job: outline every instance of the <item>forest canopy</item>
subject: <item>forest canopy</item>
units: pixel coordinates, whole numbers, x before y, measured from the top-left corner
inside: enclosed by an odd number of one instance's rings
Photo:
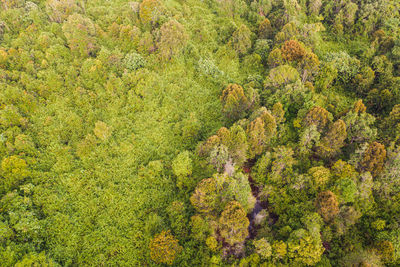
[[[395,0],[140,0],[0,0],[0,266],[400,266],[400,2]]]

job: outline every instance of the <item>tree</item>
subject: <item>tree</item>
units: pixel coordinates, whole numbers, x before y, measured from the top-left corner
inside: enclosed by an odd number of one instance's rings
[[[306,53],[305,49],[303,47],[300,43],[295,40],[288,40],[290,41],[285,41],[281,49],[283,58],[288,61],[300,61],[305,57]]]
[[[274,89],[285,86],[286,85],[298,81],[300,78],[298,71],[289,65],[281,65],[277,67],[270,70],[269,74],[265,81],[266,88],[267,87],[275,87]]]
[[[315,204],[318,212],[323,218],[325,222],[329,222],[334,218],[335,218],[339,211],[339,206],[336,195],[332,192],[328,190],[329,191],[324,191],[319,193],[316,200]]]
[[[173,232],[180,238],[185,238],[186,234],[187,234],[188,228],[187,212],[184,203],[180,201],[174,201],[169,205],[167,209],[168,215]]]
[[[191,188],[192,183],[189,179],[189,177],[192,173],[192,161],[189,155],[189,151],[182,151],[184,152],[179,153],[176,158],[172,161],[172,169],[177,178],[177,185],[180,189],[187,188]]]
[[[90,19],[79,14],[76,13],[69,16],[66,22],[63,24],[62,29],[67,41],[69,48],[75,53],[83,57],[91,56],[95,55],[99,48],[97,42],[96,35],[97,33],[95,25]]]
[[[341,206],[340,211],[338,216],[334,223],[335,223],[335,228],[338,235],[343,235],[358,221],[362,214],[352,206]]]
[[[324,251],[321,240],[314,240],[311,236],[307,231],[303,229],[299,229],[291,233],[288,242],[288,257],[292,259],[295,263],[307,265],[312,266],[319,262]]]
[[[243,88],[237,84],[229,84],[223,91],[221,97],[220,97],[222,105],[222,110],[227,118],[233,121],[237,120],[243,117],[245,113],[249,108],[250,104],[246,96],[245,96]]]
[[[359,114],[362,113],[366,112],[366,108],[361,99],[359,99],[359,100],[355,102],[353,109],[354,112]]]
[[[256,156],[261,154],[265,148],[266,144],[266,138],[263,120],[259,117],[249,124],[247,131],[249,150],[248,149],[249,158],[253,158]]]
[[[357,251],[353,252],[348,255],[345,256],[340,262],[342,266],[373,266],[380,267],[384,266],[381,261],[380,257],[373,251],[369,250],[360,250],[362,251]]]
[[[269,152],[265,152],[257,161],[255,165],[252,169],[252,177],[255,181],[257,183],[261,185],[266,183],[267,177],[267,175],[270,169],[271,165],[271,153]]]
[[[241,206],[237,201],[230,201],[226,206],[220,217],[219,222],[219,227],[221,236],[228,244],[232,245],[243,242],[249,234],[248,231],[249,221],[244,210]]]
[[[272,252],[272,254],[273,258],[279,260],[285,258],[287,254],[287,244],[284,242],[280,240],[275,240],[272,245],[273,254]]]
[[[267,259],[271,257],[272,253],[272,248],[270,244],[265,238],[261,238],[261,239],[252,241],[255,248],[255,250],[263,259]]]
[[[258,35],[260,39],[271,39],[273,35],[273,29],[270,22],[266,17],[259,25],[258,31]]]
[[[191,217],[190,228],[192,236],[195,240],[200,241],[205,241],[208,235],[210,234],[211,230],[209,223],[201,216],[200,215],[196,215]]]
[[[311,175],[313,183],[316,189],[324,188],[327,183],[330,179],[331,174],[329,169],[322,166],[316,166],[318,167],[313,167],[308,170],[308,173]]]
[[[133,52],[126,55],[123,62],[125,66],[125,68],[129,70],[134,71],[145,66],[146,65],[146,61],[140,54]]]
[[[248,147],[247,141],[246,134],[242,127],[240,125],[236,124],[235,124],[227,131],[225,137],[219,132],[220,136],[221,142],[224,145],[228,148],[230,157],[232,158],[233,162],[239,166],[241,166],[246,159],[246,154]]]
[[[317,106],[315,106],[307,113],[303,121],[306,126],[316,125],[318,131],[323,131],[328,124],[331,120],[331,114],[325,109],[321,107]]]
[[[320,63],[318,57],[318,56],[311,52],[309,52],[305,54],[305,55],[302,59],[299,64],[299,68],[301,68],[302,72],[302,80],[303,82],[308,80],[310,76],[311,77],[318,72]]]
[[[57,266],[57,264],[43,252],[39,253],[40,254],[32,253],[26,254],[21,261],[17,262],[14,266],[17,267],[23,267],[27,266],[38,267],[38,266],[45,267],[52,267]]]
[[[51,20],[57,22],[57,23],[61,23],[68,18],[69,15],[71,15],[77,11],[78,11],[78,6],[75,0],[50,0],[46,2],[46,10]]]
[[[321,7],[322,7],[322,0],[312,0],[308,2],[308,9],[309,13],[310,13],[317,16],[319,15]]]
[[[353,83],[355,84],[357,91],[360,95],[366,95],[370,89],[370,88],[374,81],[375,77],[375,72],[368,66],[366,66],[361,69],[359,73],[355,75]]]
[[[162,59],[166,60],[170,60],[173,56],[179,53],[186,44],[188,37],[184,28],[180,23],[174,20],[171,20],[163,24],[160,30],[161,34],[160,42],[158,44],[159,51]]]
[[[252,211],[254,207],[257,199],[253,196],[249,181],[248,176],[240,172],[237,172],[232,176],[226,179],[226,191],[223,198],[227,200],[232,199],[236,200],[241,206],[244,210],[246,214]]]
[[[264,124],[265,134],[267,143],[268,142],[269,142],[272,137],[276,134],[277,127],[277,123],[275,118],[271,112],[265,108],[262,108],[261,111],[260,117],[262,120]],[[283,110],[277,111],[279,112],[284,112]],[[278,114],[282,117],[282,113]]]
[[[246,25],[242,24],[232,35],[231,41],[230,41],[233,48],[236,52],[240,55],[246,54],[249,49],[251,46],[251,40],[250,35],[251,37],[251,32]]]
[[[357,58],[353,57],[352,57],[347,53],[343,51],[339,52],[332,52],[327,54],[325,58],[325,59],[328,63],[332,63],[338,72],[339,75],[337,76],[343,83],[347,83],[352,80],[359,71],[360,62]]]
[[[25,160],[20,158],[17,156],[11,156],[3,158],[1,162],[1,174],[2,178],[0,178],[1,186],[3,191],[8,191],[13,188],[20,184],[24,179],[28,177],[30,173],[28,169],[28,166]]]
[[[143,0],[140,5],[139,14],[142,23],[146,24],[150,23],[154,24],[158,21],[161,14],[161,5],[159,1],[157,0]]]
[[[373,142],[369,144],[369,145],[363,156],[363,158],[361,162],[360,161],[360,166],[363,171],[368,171],[375,177],[379,174],[380,174],[383,168],[386,158],[386,151],[385,146],[377,142]]]
[[[272,68],[274,68],[280,65],[284,64],[284,58],[283,58],[281,49],[277,48],[275,48],[269,53],[268,58],[268,65]]]
[[[274,104],[272,110],[272,114],[274,117],[277,125],[278,124],[285,122],[285,110],[283,109],[283,105],[279,102],[278,102]]]
[[[337,154],[342,147],[343,147],[345,143],[344,142],[347,137],[346,126],[346,125],[343,120],[340,120],[340,119],[331,125],[327,133],[323,138],[318,146],[318,152],[324,157],[331,157]]]
[[[384,263],[391,263],[394,259],[394,248],[393,243],[387,240],[383,240],[378,242],[377,242],[375,246],[376,252],[380,257]]]
[[[268,180],[278,185],[286,184],[289,183],[292,176],[292,171],[293,173],[292,167],[296,161],[293,157],[294,152],[290,147],[280,146],[273,149],[275,150],[273,154],[274,159],[272,162],[271,170],[268,176]]]
[[[166,231],[163,231],[152,239],[149,246],[150,250],[150,255],[153,261],[154,261],[158,264],[165,264],[172,265],[177,255],[181,252],[182,248],[179,244],[177,239],[170,233],[170,230]]]
[[[111,135],[112,131],[111,132],[111,127],[110,127],[105,123],[101,121],[99,121],[95,123],[95,127],[93,130],[94,133],[96,137],[103,141],[107,140]]]
[[[197,211],[203,213],[210,213],[214,211],[219,209],[220,205],[221,197],[220,193],[223,191],[222,184],[218,183],[217,179],[213,178],[209,178],[207,179],[203,179],[197,186],[193,194],[190,199],[190,201]]]
[[[227,147],[221,144],[222,145],[215,146],[214,148],[210,153],[209,159],[209,163],[214,166],[217,170],[219,172],[223,171],[226,165],[230,159],[229,156],[229,152]]]
[[[400,129],[400,104],[396,104],[392,109],[389,115],[389,116],[386,117],[383,123],[383,125],[385,128],[385,133],[386,131],[388,135],[395,138]]]
[[[372,140],[377,136],[377,130],[373,126],[375,121],[375,117],[365,112],[366,108],[360,99],[355,104],[353,109],[346,114],[343,118],[343,120],[346,124],[347,139],[350,144],[355,143],[361,143]]]
[[[339,199],[340,203],[351,203],[355,201],[356,194],[358,193],[357,186],[355,182],[350,178],[346,177],[347,178],[342,178],[336,181],[334,189],[335,193],[339,196]]]

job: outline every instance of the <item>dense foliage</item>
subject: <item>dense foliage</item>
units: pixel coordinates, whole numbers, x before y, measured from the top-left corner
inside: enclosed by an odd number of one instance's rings
[[[395,0],[142,0],[138,2],[120,0],[1,0],[0,6],[0,266],[356,266],[400,266],[400,46],[400,2]]]

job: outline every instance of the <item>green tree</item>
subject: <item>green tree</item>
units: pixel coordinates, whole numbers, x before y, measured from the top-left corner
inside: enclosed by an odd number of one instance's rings
[[[361,101],[357,101],[354,106],[353,110],[350,111],[342,118],[346,125],[347,139],[350,144],[355,143],[361,143],[376,139],[377,131],[373,126],[375,122],[375,117],[365,112],[366,108]]]
[[[394,248],[393,243],[387,240],[383,240],[378,242],[377,242],[375,246],[377,255],[379,255],[383,262],[386,263],[391,263],[394,259]]]
[[[222,103],[222,110],[226,117],[231,120],[237,120],[243,117],[245,113],[250,107],[250,103],[246,96],[245,96],[243,88],[237,84],[229,84],[223,91],[220,98]]]
[[[266,146],[267,137],[266,139],[265,131],[264,127],[265,127],[263,120],[259,117],[249,124],[247,131],[249,150],[248,149],[249,158],[253,158],[256,156],[261,154],[264,150]]]
[[[305,229],[300,229],[293,232],[290,236],[288,242],[288,257],[294,261],[294,263],[307,265],[312,266],[319,262],[324,251],[321,240],[314,240],[311,236]]]
[[[228,244],[233,245],[237,243],[240,243],[244,241],[248,235],[248,231],[249,221],[244,210],[238,202],[233,201],[228,203],[223,211],[219,220],[219,227],[221,236]]]
[[[187,188],[191,188],[193,183],[190,178],[192,171],[193,167],[192,166],[192,161],[189,154],[189,151],[184,151],[180,153],[176,156],[176,157],[172,162],[172,168],[173,172],[177,178],[177,185],[180,189]]]
[[[75,0],[50,0],[46,2],[46,10],[51,20],[57,22],[57,23],[61,23],[67,19],[68,17],[74,13],[79,10],[78,6]]]
[[[246,25],[242,24],[232,35],[231,41],[230,42],[234,50],[240,55],[246,54],[249,49],[251,46],[251,32]]]
[[[337,154],[340,150],[345,144],[345,141],[347,137],[346,126],[345,122],[340,119],[331,125],[326,135],[322,138],[321,142],[318,146],[318,152],[324,157],[331,157]]]
[[[263,259],[267,259],[271,257],[272,253],[272,248],[270,244],[265,238],[261,238],[261,239],[252,241],[255,248],[255,250]]]
[[[188,230],[188,226],[187,213],[184,203],[180,201],[174,201],[169,205],[167,209],[168,215],[173,232],[180,238],[185,238]]]
[[[190,199],[191,202],[198,212],[205,213],[210,213],[219,209],[221,204],[221,193],[223,189],[222,184],[218,183],[217,179],[214,176],[213,178],[203,179],[197,186],[193,194]]]
[[[357,92],[362,95],[366,95],[370,89],[370,88],[374,81],[375,77],[375,72],[368,66],[362,68],[359,73],[355,75],[354,79],[354,83],[357,89]]]
[[[318,167],[313,167],[308,170],[308,173],[311,175],[313,183],[316,189],[320,189],[325,187],[325,185],[329,182],[331,175],[331,174],[329,169],[322,166],[316,166]]]
[[[267,61],[268,61],[268,65],[272,68],[274,68],[280,65],[283,65],[284,63],[284,58],[283,58],[281,49],[277,48],[275,48],[269,53]]]
[[[157,0],[143,0],[140,5],[139,14],[141,20],[143,24],[152,23],[156,23],[159,19],[162,13],[162,8],[161,3]]]
[[[210,153],[209,160],[210,164],[214,166],[217,170],[219,172],[223,171],[224,170],[226,165],[229,161],[230,160],[229,156],[229,152],[227,147],[221,144],[222,145],[215,146]]]
[[[300,75],[299,75],[298,71],[289,65],[281,65],[277,67],[270,70],[269,74],[265,81],[266,88],[267,87],[275,87],[275,89],[297,81],[300,79]]]
[[[28,169],[28,166],[25,160],[20,158],[17,156],[11,156],[3,158],[1,162],[1,177],[2,175],[1,182],[3,191],[7,191],[19,185],[24,179],[28,177],[30,173]]]
[[[95,127],[93,130],[94,133],[96,137],[103,141],[107,140],[111,135],[111,127],[110,127],[105,123],[101,121],[99,121],[95,123]]]

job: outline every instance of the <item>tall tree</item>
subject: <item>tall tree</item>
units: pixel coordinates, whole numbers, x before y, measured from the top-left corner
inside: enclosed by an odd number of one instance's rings
[[[245,113],[248,109],[250,105],[249,101],[245,95],[243,87],[237,84],[229,84],[223,91],[220,98],[222,103],[223,108],[223,112],[229,120],[237,120],[243,117]]]
[[[150,250],[150,255],[153,261],[154,261],[158,264],[165,264],[172,265],[177,255],[181,252],[182,248],[179,244],[177,239],[171,234],[169,230],[168,231],[164,231],[154,237],[151,241],[149,246]]]
[[[244,210],[238,202],[232,201],[227,204],[225,208],[220,217],[219,222],[220,233],[222,237],[228,244],[233,245],[237,243],[240,243],[244,241],[248,235],[248,231],[249,221]]]
[[[171,59],[175,55],[179,53],[185,45],[187,41],[188,37],[186,33],[185,29],[182,24],[174,20],[171,20],[163,24],[160,30],[161,36],[160,41],[158,44],[159,51],[162,59],[167,60]]]
[[[362,160],[360,163],[361,170],[368,171],[375,177],[379,174],[380,174],[383,168],[386,158],[386,150],[383,144],[381,144],[377,142],[373,142],[369,144],[369,145],[363,156]]]

